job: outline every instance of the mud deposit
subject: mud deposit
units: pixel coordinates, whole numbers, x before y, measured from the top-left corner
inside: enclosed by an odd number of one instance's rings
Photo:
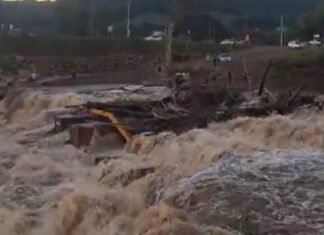
[[[158,97],[166,93],[158,89],[152,91],[140,91],[133,95],[126,91],[115,90],[91,92],[67,90],[35,90],[10,94],[1,102],[0,159],[0,227],[1,235],[98,235],[106,234],[113,235],[169,235],[173,234],[190,235],[212,234],[217,235],[243,234],[266,235],[321,235],[324,230],[324,152],[324,113],[306,108],[301,109],[288,116],[273,115],[266,118],[239,118],[228,122],[211,124],[208,128],[192,130],[179,136],[172,133],[162,133],[156,136],[137,136],[123,149],[99,153],[104,160],[94,166],[91,161],[98,153],[94,150],[87,154],[66,143],[68,136],[66,132],[54,134],[50,131],[53,127],[52,120],[53,113],[62,112],[62,108],[67,105],[76,105],[90,99],[111,100],[124,98],[145,99],[153,94]],[[139,139],[143,140],[141,149],[135,144]]]

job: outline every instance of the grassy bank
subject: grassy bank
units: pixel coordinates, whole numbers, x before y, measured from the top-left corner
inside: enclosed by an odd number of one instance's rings
[[[129,40],[123,39],[108,39],[78,38],[0,38],[0,53],[15,54],[34,56],[40,56],[44,55],[53,56],[93,56],[114,54],[121,53],[135,53],[152,55],[163,54],[165,49],[165,42],[148,42],[138,39],[133,39]],[[174,53],[185,53],[189,52],[192,54],[197,54],[216,53],[220,49],[214,44],[210,44],[206,42],[190,42],[187,48],[187,43],[183,41],[176,41],[174,44]]]
[[[313,92],[324,94],[324,79],[323,81],[324,72],[322,68],[324,61],[324,48],[307,48],[307,49],[295,52],[275,61],[274,62],[271,79],[268,80],[269,88],[276,90],[296,90],[303,85],[304,91]]]
[[[308,50],[303,50],[298,53],[296,53],[290,54],[285,57],[275,61],[274,65],[276,69],[281,70],[283,70],[295,68],[308,68],[322,66],[324,62],[324,48],[312,48]]]

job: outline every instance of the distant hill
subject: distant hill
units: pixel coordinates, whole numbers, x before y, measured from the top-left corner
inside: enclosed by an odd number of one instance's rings
[[[141,36],[148,34],[151,30],[165,27],[171,16],[181,16],[178,23],[178,29],[179,33],[185,33],[189,27],[195,33],[196,29],[203,28],[198,32],[203,37],[207,37],[209,24],[213,24],[214,37],[219,37],[223,34],[235,34],[241,31],[244,27],[255,28],[274,28],[279,25],[279,16],[282,14],[287,15],[287,22],[294,22],[298,16],[315,8],[317,4],[324,3],[324,0],[176,0],[182,3],[181,8],[178,12],[172,8],[172,0],[133,0],[132,9],[132,26],[134,35]],[[7,24],[12,23],[19,27],[26,29],[34,28],[41,29],[51,28],[53,32],[57,31],[65,34],[86,35],[87,13],[88,8],[81,9],[79,13],[74,12],[83,4],[88,1],[96,1],[96,18],[94,22],[98,34],[106,34],[107,26],[111,24],[115,25],[117,34],[124,35],[126,20],[126,12],[127,0],[58,0],[57,3],[8,2],[2,2],[0,8],[0,21]],[[65,2],[71,6],[76,5],[64,13],[57,11],[57,4],[64,5]],[[78,5],[78,1],[83,3]]]

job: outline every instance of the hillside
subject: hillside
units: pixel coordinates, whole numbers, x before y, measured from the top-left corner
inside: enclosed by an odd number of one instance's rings
[[[213,33],[216,38],[225,34],[235,34],[241,31],[246,27],[253,28],[269,28],[273,29],[279,25],[279,16],[282,14],[287,15],[287,22],[294,22],[297,17],[304,13],[315,9],[316,5],[324,2],[324,0],[213,0],[204,0],[200,1],[194,0],[177,0],[179,4],[174,4],[175,0],[133,0],[131,15],[133,27],[133,35],[138,36],[143,36],[155,29],[163,28],[169,20],[171,16],[178,20],[178,25],[179,33],[185,33],[189,28],[195,33],[200,34],[200,37],[207,38],[209,23],[210,23],[221,30],[215,29]],[[3,2],[0,9],[1,19],[2,23],[8,24],[13,23],[17,26],[28,30],[38,28],[42,28],[46,33],[48,28],[57,29],[61,34],[68,35],[87,35],[91,6],[95,11],[92,23],[97,34],[102,35],[106,34],[108,25],[115,25],[116,35],[125,35],[127,0],[97,0],[93,1],[67,0],[58,0],[57,3],[10,2]]]

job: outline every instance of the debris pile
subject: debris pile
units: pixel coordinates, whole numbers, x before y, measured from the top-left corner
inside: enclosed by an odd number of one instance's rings
[[[192,113],[197,113],[213,120],[210,121],[224,121],[243,116],[249,116],[258,117],[267,116],[274,113],[278,113],[283,115],[291,113],[299,107],[304,106],[315,106],[322,110],[323,98],[316,94],[302,93],[307,84],[302,84],[297,90],[284,93],[283,92],[273,93],[266,89],[266,83],[269,72],[272,66],[272,62],[270,61],[264,72],[257,90],[252,88],[250,75],[245,65],[245,78],[248,82],[248,89],[238,88],[233,88],[231,85],[220,87],[217,81],[208,81],[204,83],[200,81],[191,80],[189,76],[185,74],[181,77],[175,77],[170,85],[174,92],[174,96],[178,104]]]
[[[302,93],[302,87],[296,91],[290,94],[282,93],[272,93],[263,88],[263,91],[245,91],[226,89],[219,89],[201,84],[196,84],[189,80],[174,83],[177,85],[171,85],[172,94],[156,100],[114,100],[107,102],[90,101],[80,105],[65,107],[70,111],[55,116],[55,131],[57,132],[69,129],[70,135],[70,141],[75,147],[90,146],[95,135],[100,139],[108,136],[107,141],[114,141],[119,143],[126,143],[130,141],[132,136],[144,133],[151,133],[156,134],[169,131],[179,134],[194,128],[204,128],[210,123],[230,120],[239,117],[264,117],[273,114],[278,114],[285,115],[291,113],[302,106],[315,107],[321,110],[323,103],[321,97],[317,95]]]
[[[90,102],[80,106],[68,107],[69,108],[74,108],[74,112],[70,114],[59,115],[55,117],[55,131],[61,131],[70,129],[71,143],[78,147],[90,145],[92,139],[95,133],[103,136],[116,132],[120,140],[126,142],[130,141],[131,137],[134,135],[147,132],[154,133],[159,133],[165,131],[172,131],[176,133],[180,133],[196,127],[201,127],[206,123],[199,117],[191,115],[185,110],[169,101],[150,101],[142,102],[110,103]]]

